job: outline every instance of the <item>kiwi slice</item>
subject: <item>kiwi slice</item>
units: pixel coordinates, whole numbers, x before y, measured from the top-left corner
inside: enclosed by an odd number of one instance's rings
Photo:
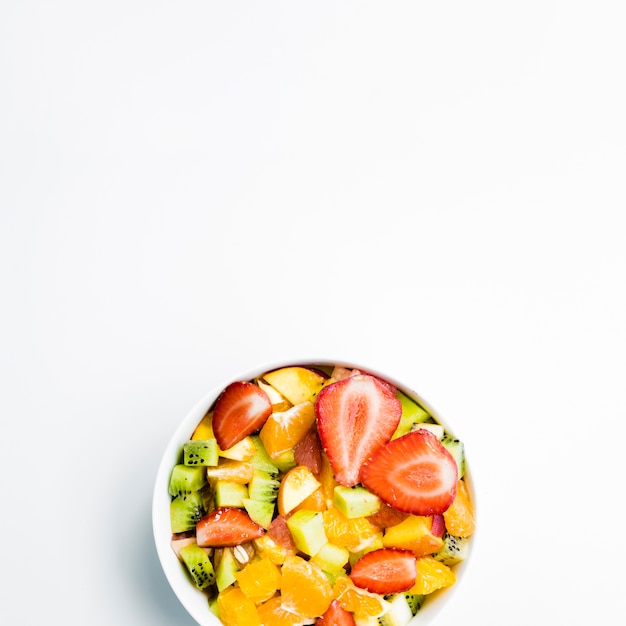
[[[215,582],[215,574],[213,565],[206,551],[196,544],[191,544],[181,549],[180,554],[182,559],[194,582],[198,588],[203,589],[207,588]]]
[[[466,538],[454,536],[446,532],[443,537],[444,544],[442,548],[433,555],[434,558],[449,566],[455,565],[466,558],[469,548],[469,538]]]
[[[441,441],[445,448],[451,453],[455,460],[458,468],[459,479],[463,478],[465,471],[465,459],[464,446],[463,442],[455,438],[448,434],[446,434]]]
[[[178,464],[174,466],[171,474],[169,484],[169,492],[171,496],[185,496],[193,492],[201,489],[207,482],[206,471],[204,467],[200,466],[189,466],[182,464]]]
[[[173,534],[177,534],[189,531],[194,529],[196,524],[206,513],[205,501],[201,492],[193,492],[185,496],[178,496],[173,499],[170,504],[170,514],[171,530]]]
[[[219,447],[215,438],[203,440],[193,440],[186,442],[183,446],[183,464],[189,466],[217,466],[219,457]]]
[[[248,486],[249,498],[256,501],[272,503],[276,500],[280,486],[280,482],[274,478],[271,474],[264,470],[260,469],[255,469],[251,480]]]

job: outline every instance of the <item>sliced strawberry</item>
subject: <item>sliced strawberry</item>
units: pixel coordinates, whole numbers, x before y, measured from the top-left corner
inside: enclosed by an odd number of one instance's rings
[[[243,439],[261,428],[272,412],[272,405],[267,393],[255,384],[245,381],[236,381],[227,386],[220,395],[216,403],[212,420],[213,433],[221,450],[227,450]]]
[[[196,524],[196,539],[199,546],[204,547],[218,547],[235,546],[262,536],[265,532],[264,528],[254,522],[244,510],[230,507],[220,507],[212,511]]]
[[[458,472],[454,458],[432,433],[424,429],[420,429],[391,441],[374,453],[365,463],[361,469],[360,478],[364,486],[394,508],[407,513],[425,516],[441,514],[450,506],[456,495]]]
[[[294,458],[297,465],[304,465],[308,467],[314,475],[319,475],[322,468],[322,447],[316,429],[312,428],[294,447]]]
[[[329,607],[322,617],[318,618],[315,623],[318,626],[356,626],[356,623],[354,619],[353,614],[342,607],[339,600],[335,599],[331,603]]]
[[[373,593],[386,594],[399,593],[409,590],[415,583],[417,574],[416,557],[412,551],[403,549],[387,548],[382,548],[367,553],[356,562],[351,569],[350,576],[355,585]]]
[[[355,486],[359,481],[359,471],[361,466],[371,455],[388,441],[396,429],[400,420],[402,407],[392,386],[371,375],[358,374],[331,384],[321,390],[315,404],[318,430],[321,442],[327,454],[337,481],[344,486]]]

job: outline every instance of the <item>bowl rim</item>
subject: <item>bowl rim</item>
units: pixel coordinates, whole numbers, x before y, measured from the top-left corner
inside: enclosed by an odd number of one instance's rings
[[[457,436],[455,432],[441,415],[425,398],[406,383],[377,368],[373,368],[362,362],[340,359],[307,357],[303,359],[282,359],[263,362],[253,367],[249,367],[224,378],[212,387],[195,403],[178,424],[166,445],[159,462],[153,488],[151,514],[153,538],[161,567],[170,587],[179,601],[192,618],[201,626],[221,626],[222,622],[213,614],[209,608],[206,594],[193,586],[182,564],[171,547],[171,533],[169,513],[170,496],[167,488],[171,468],[179,461],[183,443],[189,439],[193,431],[222,391],[229,383],[238,380],[251,380],[269,371],[288,366],[340,366],[358,370],[386,380],[409,397],[417,401],[453,436]],[[452,598],[471,561],[475,548],[477,531],[470,542],[468,557],[453,567],[458,581],[451,587],[434,592],[413,619],[409,622],[408,626],[418,625],[427,626]],[[470,493],[478,528],[478,509],[476,501],[476,492],[466,456],[466,468],[464,478]]]

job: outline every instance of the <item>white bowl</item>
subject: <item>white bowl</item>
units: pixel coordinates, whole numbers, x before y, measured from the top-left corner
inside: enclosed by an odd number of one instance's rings
[[[167,580],[180,602],[200,626],[221,626],[221,621],[209,610],[207,595],[195,587],[171,546],[170,509],[171,498],[168,492],[169,479],[172,468],[179,460],[183,444],[190,438],[195,428],[207,412],[223,389],[231,382],[237,380],[251,380],[268,371],[289,365],[322,366],[340,365],[349,368],[355,368],[387,380],[408,396],[419,402],[448,432],[462,440],[461,436],[409,385],[367,365],[338,360],[320,359],[306,359],[297,361],[267,363],[243,372],[222,382],[209,391],[189,412],[177,427],[167,445],[159,466],[154,487],[152,513],[154,538],[159,559]],[[431,594],[418,613],[410,622],[410,626],[427,626],[451,599],[462,580],[469,558],[453,567],[458,581],[453,586]],[[471,480],[471,474],[466,460],[465,479],[476,509],[475,490]]]

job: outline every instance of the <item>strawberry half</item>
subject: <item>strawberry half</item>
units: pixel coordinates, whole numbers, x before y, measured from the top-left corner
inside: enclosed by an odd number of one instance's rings
[[[272,412],[272,405],[267,393],[255,384],[245,381],[237,381],[228,385],[222,392],[217,400],[213,414],[212,422],[213,432],[219,446],[223,450],[227,450],[243,439],[261,428]]]
[[[235,546],[250,541],[263,535],[265,531],[263,527],[254,522],[244,510],[230,507],[220,507],[212,511],[196,524],[196,540],[198,545],[202,547],[218,547]]]
[[[354,619],[353,614],[342,607],[339,600],[335,599],[331,603],[323,616],[317,619],[315,623],[318,626],[356,626],[356,623]]]
[[[316,400],[315,405],[319,437],[335,473],[336,481],[345,486],[355,486],[359,481],[360,467],[373,453],[390,440],[398,425],[402,411],[402,405],[396,397],[394,387],[373,376],[365,374],[358,374],[331,384],[321,390]]]
[[[355,585],[370,592],[381,594],[388,594],[399,593],[409,590],[415,583],[417,575],[416,556],[411,550],[388,548],[382,548],[367,553],[354,564],[349,575]]]
[[[391,441],[374,453],[365,463],[361,469],[360,477],[362,484],[388,504],[401,511],[417,515],[426,516],[441,514],[449,508],[456,495],[458,472],[455,460],[448,451],[432,433],[424,429],[420,429]]]

